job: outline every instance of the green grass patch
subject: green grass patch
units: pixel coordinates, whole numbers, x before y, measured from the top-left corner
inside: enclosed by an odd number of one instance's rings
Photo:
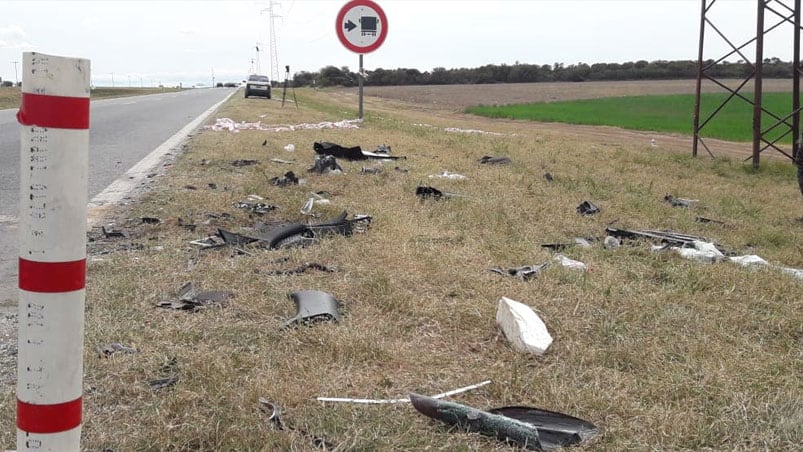
[[[591,99],[574,101],[493,106],[481,105],[467,108],[465,112],[487,117],[577,124],[614,126],[628,129],[686,134],[692,135],[695,96],[691,95],[663,95],[659,96],[637,96]],[[753,110],[751,105],[740,99],[732,99],[703,129],[703,136],[733,141],[751,141]],[[791,111],[791,93],[765,93],[763,97],[764,109],[782,118]],[[701,123],[727,99],[727,94],[703,94],[701,102]],[[765,129],[778,121],[765,112],[761,122]],[[789,128],[777,127],[768,135],[773,141]],[[791,143],[791,134],[782,138],[782,143]]]

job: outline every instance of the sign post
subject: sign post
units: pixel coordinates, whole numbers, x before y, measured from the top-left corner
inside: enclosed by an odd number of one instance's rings
[[[20,177],[19,271],[17,391],[17,451],[49,451],[78,452],[80,448],[82,409],[83,348],[86,258],[86,230],[90,87],[90,62],[86,59],[61,57],[26,51],[23,55],[23,77],[21,105],[17,117],[21,126]]]
[[[373,51],[380,47],[387,36],[388,24],[384,11],[373,0],[352,0],[345,4],[339,12],[336,21],[336,32],[342,44],[348,49],[359,54],[358,84],[359,88],[359,119],[363,119],[363,80],[364,76],[363,55]]]

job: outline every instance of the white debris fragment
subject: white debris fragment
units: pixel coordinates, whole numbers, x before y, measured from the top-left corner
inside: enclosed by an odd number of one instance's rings
[[[756,255],[745,255],[741,256],[736,256],[728,257],[729,261],[740,265],[746,267],[754,267],[765,266],[769,265],[767,261],[760,257]]]
[[[592,246],[590,242],[586,239],[581,237],[575,237],[574,240],[575,244],[581,248],[585,248],[588,249],[592,248]]]
[[[301,130],[315,130],[339,128],[340,129],[358,129],[362,119],[344,120],[334,122],[330,121],[325,121],[317,123],[305,123],[293,125],[287,125],[271,126],[260,121],[254,123],[240,122],[239,123],[229,118],[218,118],[213,125],[204,126],[204,130],[221,131],[228,131],[236,133],[242,130],[256,130],[272,132],[281,132]]]
[[[569,269],[581,271],[587,271],[587,266],[585,263],[571,259],[562,254],[556,254],[553,259],[559,263],[563,267]]]
[[[672,247],[680,256],[687,259],[696,260],[703,263],[713,263],[727,259],[716,247],[713,243],[694,240],[693,242],[693,248]]]
[[[496,322],[514,348],[520,351],[543,355],[551,344],[553,340],[541,318],[528,306],[524,304],[503,296],[499,301],[496,317]]]
[[[603,242],[603,246],[608,249],[615,249],[620,247],[621,246],[621,242],[616,237],[610,236],[606,236]]]
[[[496,136],[504,136],[504,134],[495,132],[489,132],[481,130],[473,129],[464,129],[453,127],[449,127],[444,129],[445,131],[450,132],[458,133],[473,134],[487,135]]]
[[[430,175],[429,178],[447,179],[452,180],[464,180],[468,178],[463,175],[457,173],[453,173],[445,170],[440,173],[435,175]]]
[[[290,143],[292,144],[287,144],[284,148],[285,151],[289,152],[293,152],[295,151],[295,147],[294,144]]]
[[[798,269],[789,267],[779,266],[775,266],[784,273],[788,274],[799,279],[803,279],[803,269]]]

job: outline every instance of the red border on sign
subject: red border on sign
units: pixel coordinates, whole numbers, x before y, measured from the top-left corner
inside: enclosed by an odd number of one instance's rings
[[[336,21],[336,33],[342,44],[348,49],[356,53],[364,54],[376,50],[384,41],[386,37],[388,28],[386,15],[379,5],[370,0],[352,0],[344,5],[338,14]],[[363,47],[357,46],[348,41],[343,30],[343,21],[348,11],[359,6],[369,7],[375,10],[379,16],[381,24],[381,31],[379,36],[375,42],[369,46]]]

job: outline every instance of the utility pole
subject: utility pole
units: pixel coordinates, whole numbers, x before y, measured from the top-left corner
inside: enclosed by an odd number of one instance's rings
[[[269,22],[270,56],[270,76],[272,80],[277,81],[279,80],[279,66],[277,52],[277,42],[275,30],[275,18],[280,18],[283,17],[274,13],[274,6],[281,6],[278,1],[270,0],[268,8],[261,11],[261,13],[268,12]]]
[[[17,85],[19,84],[18,75],[17,66],[19,63],[19,61],[14,61],[10,62],[14,65],[15,71],[15,85]]]

